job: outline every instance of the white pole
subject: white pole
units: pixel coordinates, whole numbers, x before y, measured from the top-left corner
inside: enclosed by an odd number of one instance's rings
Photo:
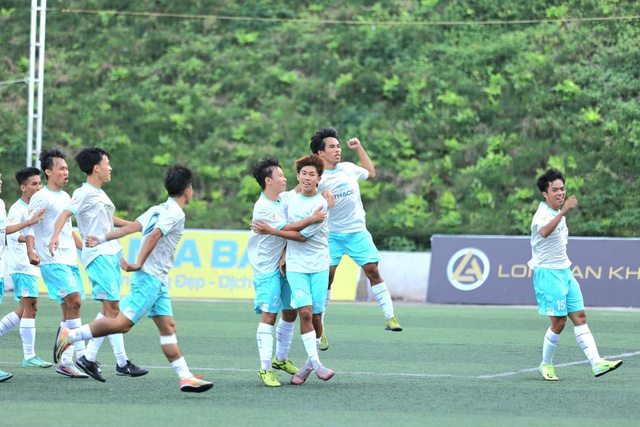
[[[35,73],[36,38],[37,8],[37,0],[32,0],[31,21],[30,51],[29,68],[29,79],[28,84],[29,88],[28,99],[28,120],[27,143],[26,164],[29,168],[33,165],[33,121],[34,107]]]
[[[38,97],[36,137],[36,152],[35,154],[39,156],[42,146],[42,135],[43,117],[44,113],[43,108],[44,80],[45,50],[46,18],[46,0],[42,0],[41,3],[40,13],[39,56],[38,63],[39,67],[38,74]],[[36,167],[40,167],[39,158],[36,162]]]

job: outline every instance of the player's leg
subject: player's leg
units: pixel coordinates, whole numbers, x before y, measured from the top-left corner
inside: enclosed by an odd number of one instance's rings
[[[292,344],[295,326],[295,322],[297,318],[297,310],[291,304],[291,288],[286,278],[280,275],[281,300],[282,312],[276,328],[276,349],[275,354],[272,360],[271,366],[276,369],[282,370],[292,375],[298,372],[299,369],[287,358]]]
[[[553,364],[553,358],[561,333],[565,327],[567,316],[565,302],[558,304],[558,301],[565,301],[565,296],[562,286],[553,270],[544,268],[537,268],[534,273],[533,282],[539,309],[539,314],[548,316],[550,320],[550,326],[546,332],[543,340],[542,351],[542,360],[538,369],[544,380],[549,381],[558,381]]]
[[[256,338],[260,362],[259,376],[265,385],[271,387],[277,387],[281,385],[277,380],[271,365],[273,353],[273,346],[274,342],[273,335],[274,327],[277,315],[281,308],[281,302],[280,297],[281,291],[279,270],[275,270],[274,272],[254,275],[254,287],[255,291],[254,304],[254,311],[261,315],[261,319],[257,327]]]
[[[38,277],[26,274],[15,273],[11,275],[14,283],[14,299],[19,302],[21,314],[20,317],[20,332],[23,348],[23,366],[45,368],[52,367],[51,363],[44,361],[35,354],[36,323],[35,319],[37,314],[38,294]]]

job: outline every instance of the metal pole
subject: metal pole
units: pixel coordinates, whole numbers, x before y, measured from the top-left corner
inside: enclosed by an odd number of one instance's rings
[[[29,66],[29,78],[28,83],[29,87],[28,100],[28,119],[27,142],[26,165],[30,168],[33,164],[33,126],[35,78],[35,68],[36,42],[37,5],[37,0],[32,0],[31,21],[30,49]]]
[[[46,0],[42,0],[40,10],[40,24],[38,66],[39,64],[38,75],[37,123],[36,130],[36,152],[35,154],[39,156],[42,146],[42,137],[43,117],[44,113],[43,108],[44,80],[45,48],[46,20]],[[39,158],[36,162],[36,167],[40,167]]]

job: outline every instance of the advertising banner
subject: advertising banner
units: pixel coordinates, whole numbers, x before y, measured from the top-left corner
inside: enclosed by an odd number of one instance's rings
[[[253,271],[248,261],[246,250],[250,231],[204,230],[186,229],[176,252],[174,268],[170,271],[170,296],[177,298],[214,299],[241,299],[252,300],[255,296],[253,285]],[[359,267],[349,258],[345,256],[339,266],[332,288],[331,300],[355,302],[359,272]],[[119,240],[123,248],[122,255],[130,262],[135,262],[140,248],[141,234],[135,234]],[[122,283],[121,294],[125,295],[130,290],[131,274],[122,271]],[[84,271],[82,264],[78,259],[84,281],[86,295],[91,295],[91,284]],[[46,288],[41,279],[40,284],[40,293],[47,293]]]
[[[533,271],[526,265],[531,257],[530,236],[471,236],[433,235],[432,240],[432,254],[427,299],[430,303],[532,305],[537,304],[533,287]],[[586,306],[640,307],[640,259],[638,255],[640,247],[640,238],[606,238],[570,237],[567,249],[573,273],[580,284]]]

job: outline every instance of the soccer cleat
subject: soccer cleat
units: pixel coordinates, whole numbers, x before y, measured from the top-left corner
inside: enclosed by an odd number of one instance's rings
[[[0,370],[0,382],[3,382],[8,380],[12,378],[13,376],[13,375],[7,372]]]
[[[270,369],[268,370],[262,370],[262,368],[259,372],[259,376],[267,387],[277,387],[281,386],[281,383],[277,381],[274,371]]]
[[[126,366],[122,367],[116,364],[116,374],[120,376],[124,376],[137,377],[145,375],[150,371],[141,368],[131,362],[131,360],[127,360]],[[101,372],[99,368],[98,367],[98,372]],[[98,365],[96,361],[96,365]]]
[[[91,361],[87,360],[85,356],[82,356],[76,359],[76,365],[83,371],[91,377],[98,381],[103,382],[107,381],[105,379],[98,370],[98,365],[95,361]]]
[[[31,358],[27,360],[28,359],[23,359],[22,366],[25,367],[31,367],[48,368],[52,366],[52,363],[51,363],[44,361],[37,356],[35,356]]]
[[[324,381],[327,381],[332,378],[335,374],[336,373],[332,370],[323,366],[321,366],[317,369],[316,370],[316,374],[318,378]]]
[[[603,375],[618,368],[624,362],[621,360],[613,361],[609,361],[602,359],[597,365],[592,367],[592,371],[595,377],[598,377]]]
[[[556,375],[555,373],[554,366],[551,364],[546,365],[542,363],[541,363],[538,369],[538,370],[543,377],[545,381],[558,381],[559,379]]]
[[[53,357],[54,363],[59,363],[64,352],[71,344],[68,338],[68,335],[71,329],[64,327],[66,328],[60,328],[54,347]]]
[[[403,329],[399,323],[396,317],[392,317],[386,320],[385,330],[396,331],[402,331]]]
[[[203,380],[201,376],[194,376],[189,378],[181,378],[179,382],[180,386],[180,390],[184,392],[192,392],[199,393],[207,391],[213,387],[213,383]]]
[[[274,356],[271,363],[272,367],[272,368],[276,369],[281,370],[292,375],[296,374],[299,370],[297,367],[295,367],[289,359],[285,359],[285,360],[281,362],[277,360],[278,359]]]
[[[291,384],[296,385],[302,385],[306,380],[310,374],[313,370],[313,369],[308,368],[304,365],[296,374],[292,376],[291,380]]]
[[[326,351],[329,347],[329,345],[328,341],[326,337],[326,329],[323,324],[323,331],[321,337],[320,343],[318,347],[318,349],[322,351]]]
[[[72,378],[83,379],[89,378],[89,376],[79,370],[75,365],[71,364],[67,364],[59,363],[56,369],[57,374],[58,373]]]

